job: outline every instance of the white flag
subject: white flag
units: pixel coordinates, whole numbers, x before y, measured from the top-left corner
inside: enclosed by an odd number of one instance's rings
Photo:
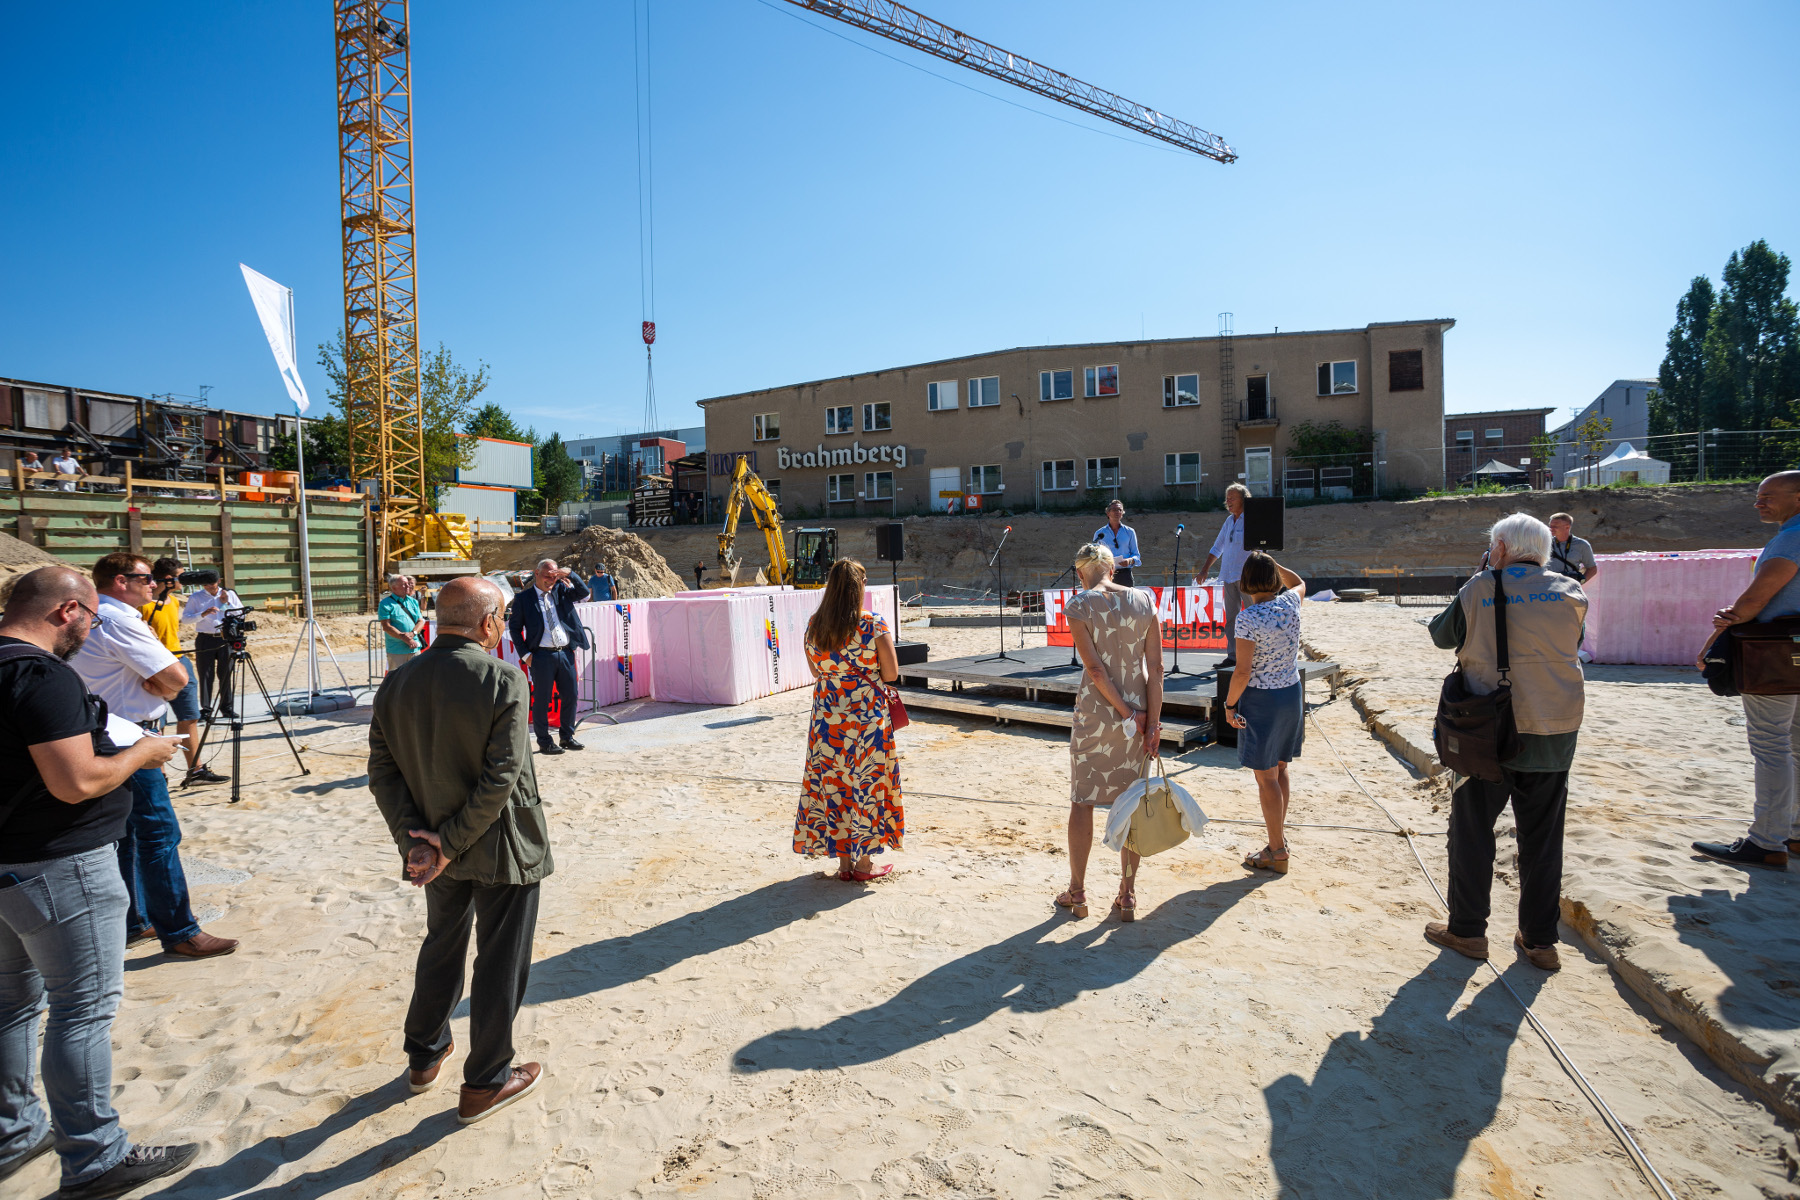
[[[303,414],[309,407],[309,400],[297,367],[297,352],[293,323],[292,291],[240,262],[240,267],[289,395]]]

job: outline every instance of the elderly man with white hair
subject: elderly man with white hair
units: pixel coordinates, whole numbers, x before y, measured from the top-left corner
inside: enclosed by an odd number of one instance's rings
[[[1557,934],[1567,782],[1584,710],[1584,682],[1577,652],[1588,603],[1578,581],[1548,567],[1552,545],[1551,529],[1529,514],[1516,513],[1497,522],[1490,531],[1489,569],[1474,576],[1429,627],[1437,647],[1455,650],[1468,688],[1477,695],[1489,694],[1500,684],[1494,606],[1497,587],[1503,595],[1512,708],[1519,735],[1519,753],[1501,763],[1501,780],[1466,779],[1453,793],[1449,827],[1449,922],[1427,924],[1427,939],[1479,961],[1490,957],[1486,933],[1495,855],[1494,825],[1510,799],[1515,819],[1520,895],[1515,945],[1535,967],[1558,970]]]

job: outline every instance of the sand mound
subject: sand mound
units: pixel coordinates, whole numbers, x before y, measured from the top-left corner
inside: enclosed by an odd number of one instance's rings
[[[13,536],[0,533],[0,608],[4,607],[17,577],[45,565],[62,565],[60,560],[52,555]]]
[[[559,565],[575,569],[584,580],[602,562],[616,579],[616,595],[623,599],[651,598],[668,596],[685,589],[686,585],[671,569],[666,560],[642,538],[632,533],[603,526],[591,526],[582,531],[558,557]]]

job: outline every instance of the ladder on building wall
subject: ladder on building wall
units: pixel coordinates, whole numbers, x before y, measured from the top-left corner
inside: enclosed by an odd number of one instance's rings
[[[1220,390],[1221,448],[1222,463],[1225,469],[1225,487],[1236,481],[1237,448],[1235,435],[1237,426],[1238,404],[1235,389],[1234,358],[1234,321],[1232,312],[1219,313],[1218,341]]]
[[[181,566],[183,571],[191,571],[193,567],[189,537],[184,535],[175,535],[172,539],[176,557]]]

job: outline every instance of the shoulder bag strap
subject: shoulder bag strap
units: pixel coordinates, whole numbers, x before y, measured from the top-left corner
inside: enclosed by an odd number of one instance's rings
[[[1502,684],[1510,687],[1510,681],[1508,677],[1509,663],[1506,619],[1505,614],[1506,598],[1502,588],[1502,573],[1497,567],[1492,573],[1493,577],[1496,647],[1496,667]]]

